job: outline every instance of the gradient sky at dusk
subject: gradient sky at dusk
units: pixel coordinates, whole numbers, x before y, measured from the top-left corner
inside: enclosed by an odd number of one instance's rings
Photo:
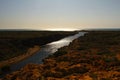
[[[120,0],[0,0],[0,29],[28,29],[47,30],[65,30],[78,29],[95,28],[119,28],[120,26]]]

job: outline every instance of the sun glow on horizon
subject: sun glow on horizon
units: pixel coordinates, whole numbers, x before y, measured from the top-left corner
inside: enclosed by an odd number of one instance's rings
[[[56,31],[71,31],[80,30],[78,29],[66,28],[55,28],[51,29],[47,29],[45,30]]]
[[[25,29],[42,30],[61,31],[71,31],[84,29],[89,28],[115,28],[119,27],[120,29],[120,0],[0,0],[0,29]]]

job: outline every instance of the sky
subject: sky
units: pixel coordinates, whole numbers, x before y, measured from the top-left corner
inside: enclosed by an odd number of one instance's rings
[[[25,29],[44,30],[72,30],[81,29],[100,28],[120,28],[120,0],[0,0],[0,29]]]

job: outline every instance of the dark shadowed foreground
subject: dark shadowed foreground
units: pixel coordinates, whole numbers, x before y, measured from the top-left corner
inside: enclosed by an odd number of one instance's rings
[[[35,53],[40,50],[40,46],[50,42],[58,40],[67,36],[69,36],[77,33],[78,32],[73,32],[57,31],[6,31],[2,30],[4,31],[0,31],[0,74],[2,74],[2,73],[10,70],[10,65],[16,63],[17,63],[22,60],[29,57]]]
[[[101,32],[90,32],[79,38],[75,40],[68,46],[62,48],[58,51],[52,55],[51,55],[42,61],[45,63],[41,64],[29,64],[24,67],[18,71],[11,73],[6,76],[1,80],[120,80],[120,32],[105,32],[99,31]]]
[[[62,31],[64,32],[60,31],[0,31],[0,61],[9,59],[9,58],[17,56],[25,53],[26,51],[27,53],[28,48],[34,47],[36,45],[40,45],[38,46],[45,45],[47,43],[58,40],[64,37],[75,34],[77,32],[66,32]]]

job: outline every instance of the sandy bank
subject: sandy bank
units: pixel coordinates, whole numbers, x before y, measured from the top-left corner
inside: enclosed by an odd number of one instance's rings
[[[28,49],[28,51],[24,54],[10,59],[3,61],[0,62],[0,68],[2,68],[2,67],[10,65],[16,63],[25,59],[29,57],[34,54],[40,50],[40,46],[35,46],[33,47]]]

